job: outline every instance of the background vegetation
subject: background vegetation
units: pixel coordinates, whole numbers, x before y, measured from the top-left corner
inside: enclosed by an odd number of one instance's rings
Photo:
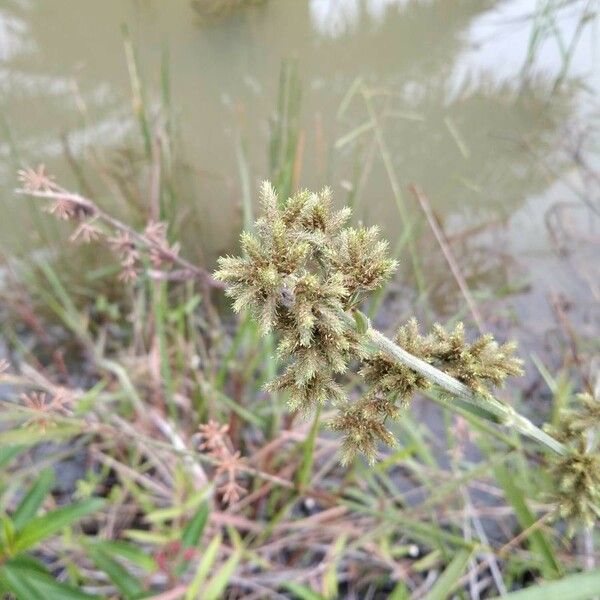
[[[540,292],[550,315],[541,331],[528,326],[542,312],[538,280],[548,278],[548,266],[535,258],[520,262],[519,226],[508,232],[501,226],[521,204],[510,203],[493,215],[481,214],[480,159],[452,110],[434,127],[422,129],[423,145],[398,149],[396,123],[419,122],[424,117],[378,82],[353,74],[329,114],[339,129],[320,145],[321,125],[307,115],[310,96],[297,60],[287,58],[280,66],[263,147],[256,147],[243,107],[229,114],[235,133],[225,138],[233,161],[234,212],[226,212],[230,232],[208,247],[211,200],[184,150],[185,124],[176,116],[180,99],[172,93],[173,63],[165,50],[159,77],[145,77],[135,35],[122,31],[133,110],[128,133],[119,145],[90,144],[78,152],[68,134],[58,146],[62,182],[52,181],[47,170],[16,174],[41,154],[21,141],[12,114],[3,112],[3,152],[12,187],[23,186],[43,196],[31,198],[5,191],[1,277],[0,593],[25,600],[77,598],[302,598],[592,598],[600,593],[597,528],[583,525],[571,533],[556,511],[548,454],[513,430],[496,426],[427,390],[390,428],[399,446],[379,449],[374,466],[358,457],[341,466],[342,438],[323,425],[332,415],[325,409],[305,419],[289,411],[286,391],[267,392],[264,385],[280,372],[274,333],[264,337],[250,314],[232,315],[219,285],[209,276],[215,256],[234,244],[240,229],[252,230],[259,208],[255,201],[258,179],[269,178],[283,199],[306,185],[331,183],[358,220],[377,221],[367,182],[377,178],[392,208],[381,221],[401,270],[361,308],[387,333],[414,315],[426,328],[440,319],[450,327],[465,319],[471,340],[482,330],[519,341],[528,376],[503,390],[501,397],[537,423],[548,422],[558,428],[580,392],[598,396],[599,298],[597,273],[600,178],[597,166],[597,107],[592,93],[574,121],[567,118],[571,91],[587,83],[573,74],[573,61],[585,31],[595,24],[593,2],[534,2],[515,26],[528,28],[518,86],[527,101],[561,124],[563,134],[550,155],[525,136],[516,142],[523,151],[501,167],[507,171],[531,171],[526,183],[492,186],[491,198],[534,196],[548,185],[561,185],[560,202],[550,200],[537,217],[549,237],[555,267],[576,274],[578,286],[572,296]],[[196,1],[186,8],[201,28],[227,29],[235,19],[253,19],[271,3]],[[105,218],[81,228],[69,206],[42,195],[64,185],[100,208]],[[432,47],[433,68],[413,76],[417,83],[444,71],[447,55],[457,48],[459,25],[450,19]],[[482,218],[455,224],[423,190],[439,194],[458,184],[469,212]],[[493,95],[510,116],[514,97],[499,85],[490,92],[455,93],[451,104],[488,118],[477,94]],[[407,173],[398,169],[403,153],[420,166],[436,143],[443,143],[450,173],[461,172],[459,184],[428,165]],[[550,43],[559,48],[559,67],[540,79],[536,66]],[[434,19],[430,3],[414,2],[399,19]],[[344,392],[354,399],[364,390],[353,368],[343,378]],[[444,104],[444,83],[423,104]],[[576,25],[565,33],[560,25],[565,18]],[[493,161],[494,145],[488,141],[483,146]],[[313,153],[317,167],[304,177]]]

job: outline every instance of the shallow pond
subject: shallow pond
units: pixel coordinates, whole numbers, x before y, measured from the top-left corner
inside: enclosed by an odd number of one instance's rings
[[[291,184],[315,189],[330,184],[339,202],[351,202],[357,219],[380,224],[406,265],[406,276],[450,315],[462,303],[460,293],[409,185],[415,183],[424,190],[477,300],[508,293],[519,283],[529,290],[514,297],[518,315],[545,321],[551,317],[549,295],[562,293],[571,301],[583,300],[598,292],[598,226],[581,200],[587,188],[568,151],[591,121],[600,80],[593,14],[579,30],[584,2],[577,2],[559,15],[544,14],[541,7],[552,3],[521,0],[268,0],[213,19],[204,19],[190,2],[128,1],[6,0],[0,7],[0,107],[2,122],[0,185],[4,202],[2,232],[4,250],[29,235],[31,216],[13,196],[15,162],[45,162],[60,181],[73,182],[60,136],[67,132],[74,157],[127,145],[137,127],[131,112],[131,90],[121,26],[129,27],[151,111],[161,94],[161,65],[168,64],[171,102],[191,183],[180,210],[200,217],[195,236],[210,262],[220,252],[233,246],[243,220],[243,193],[273,173],[270,155],[277,120],[281,73],[286,77],[291,141]],[[588,244],[568,244],[569,261],[548,227],[553,220],[577,229],[585,225]],[[414,238],[418,273],[415,277],[408,240]],[[557,202],[569,205],[558,215]],[[294,102],[299,109],[296,130]]]

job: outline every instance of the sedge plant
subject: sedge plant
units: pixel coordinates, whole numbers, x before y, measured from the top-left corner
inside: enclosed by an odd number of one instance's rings
[[[113,248],[114,231],[127,237],[128,246],[122,251],[123,272],[147,269],[149,277],[171,278],[170,264],[179,264],[182,274],[198,279],[205,289],[224,285],[236,312],[248,311],[255,317],[264,335],[278,334],[277,356],[287,364],[282,373],[268,384],[269,391],[287,391],[291,411],[305,416],[326,405],[337,408],[337,415],[328,425],[343,436],[340,459],[347,465],[359,453],[374,463],[379,443],[395,445],[396,441],[387,423],[399,419],[415,394],[426,390],[440,395],[446,407],[459,413],[468,412],[518,432],[550,452],[558,513],[569,522],[572,532],[580,523],[590,527],[600,513],[600,454],[598,446],[599,401],[591,395],[582,396],[580,406],[565,411],[556,427],[542,429],[495,395],[495,389],[522,372],[522,361],[516,356],[514,343],[498,344],[490,334],[468,343],[462,323],[450,331],[436,324],[430,333],[422,334],[414,318],[400,328],[393,340],[376,330],[358,307],[394,273],[397,263],[387,256],[387,243],[379,238],[378,227],[348,227],[351,209],[334,210],[332,195],[327,188],[318,194],[303,190],[282,201],[268,181],[261,185],[262,214],[252,232],[244,231],[241,236],[242,257],[222,256],[214,278],[182,258],[161,238],[154,236],[155,228],[140,234],[112,218],[90,200],[61,188],[47,174],[29,169],[21,172],[23,187],[19,192],[49,201],[49,211],[60,217],[78,222],[77,233],[93,230],[95,239],[105,239]],[[356,364],[367,391],[356,402],[347,396],[338,378]]]
[[[438,324],[427,334],[421,333],[415,319],[402,326],[393,341],[375,329],[358,307],[393,274],[397,264],[387,256],[387,242],[380,240],[377,227],[347,227],[351,209],[334,210],[331,192],[326,188],[320,194],[302,190],[283,202],[269,183],[264,181],[261,188],[263,215],[255,224],[254,232],[241,233],[242,257],[221,257],[215,278],[225,283],[235,311],[249,310],[259,322],[262,333],[278,332],[277,355],[288,364],[281,375],[268,385],[270,390],[287,390],[291,410],[305,415],[328,403],[339,411],[329,426],[343,435],[342,462],[346,464],[359,452],[373,463],[379,442],[394,446],[395,438],[385,423],[398,418],[416,392],[434,388],[444,396],[449,409],[459,408],[514,430],[552,452],[558,512],[572,524],[592,524],[600,510],[600,466],[596,431],[600,404],[592,396],[584,396],[583,409],[566,415],[560,430],[543,430],[494,395],[495,388],[522,372],[522,362],[515,354],[515,343],[498,344],[490,334],[468,343],[462,323],[450,331]],[[358,401],[352,401],[344,392],[337,379],[356,361],[368,389]]]

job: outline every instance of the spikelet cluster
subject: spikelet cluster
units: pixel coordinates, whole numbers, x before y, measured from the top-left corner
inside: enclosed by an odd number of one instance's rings
[[[397,331],[395,342],[400,346],[412,354],[431,364],[460,381],[479,394],[486,396],[490,396],[494,387],[501,386],[508,377],[522,375],[522,361],[514,355],[516,347],[512,342],[500,346],[491,335],[485,335],[470,343],[465,340],[464,326],[459,322],[451,332],[438,324],[434,325],[431,334],[421,335],[416,319],[412,319]],[[417,391],[427,389],[431,384],[425,377],[379,353],[365,363],[362,373],[366,380],[373,383],[378,392],[386,394],[395,391],[405,401]]]
[[[243,256],[221,258],[215,277],[227,284],[227,294],[233,298],[235,312],[250,309],[257,319],[264,334],[276,329],[279,334],[278,356],[289,363],[283,374],[269,385],[270,390],[289,390],[291,410],[304,413],[328,402],[338,405],[345,404],[345,395],[334,377],[346,371],[350,360],[363,357],[363,352],[357,332],[341,316],[365,293],[377,288],[391,275],[397,264],[386,257],[386,244],[378,240],[376,229],[344,228],[350,216],[350,209],[334,210],[331,193],[327,188],[318,194],[302,191],[281,203],[271,185],[265,181],[261,190],[263,216],[255,223],[255,233],[243,232],[241,239]]]
[[[380,240],[378,228],[347,227],[350,209],[334,210],[330,191],[326,189],[318,194],[302,191],[282,203],[269,183],[265,182],[261,190],[263,215],[256,223],[254,232],[244,232],[241,237],[243,256],[221,258],[215,277],[225,283],[235,311],[250,310],[257,319],[263,332],[277,331],[279,335],[278,356],[288,363],[282,374],[269,385],[269,389],[289,391],[291,410],[305,414],[317,406],[330,403],[338,407],[339,413],[330,425],[332,429],[343,433],[342,461],[348,463],[358,452],[373,460],[380,442],[393,446],[394,438],[386,427],[386,422],[397,418],[414,393],[431,385],[426,378],[409,368],[393,361],[382,353],[370,355],[363,346],[360,328],[348,324],[347,312],[357,307],[367,294],[381,286],[396,268],[396,262],[387,257],[387,243]],[[462,325],[449,332],[437,324],[429,335],[422,335],[413,319],[398,331],[396,342],[413,355],[444,370],[481,394],[488,394],[508,376],[521,374],[521,362],[513,356],[514,345],[499,346],[490,335],[471,343],[466,342]],[[360,373],[370,388],[358,402],[350,402],[335,378],[346,371],[351,360],[362,362]]]
[[[490,396],[493,387],[501,385],[507,377],[521,374],[521,361],[513,355],[516,347],[512,344],[498,345],[491,336],[483,336],[471,344],[466,341],[463,324],[459,324],[451,331],[447,331],[440,325],[434,325],[432,332],[426,335],[421,334],[416,319],[411,319],[398,330],[394,342],[413,355],[453,376],[478,393]],[[365,395],[358,404],[341,415],[334,423],[334,429],[346,431],[343,459],[346,463],[358,451],[369,457],[375,456],[377,441],[388,443],[391,435],[384,425],[386,421],[397,418],[401,409],[407,405],[416,392],[430,389],[431,383],[427,378],[406,366],[394,361],[381,352],[365,359],[360,373],[369,387]],[[369,421],[370,430],[374,435],[368,437],[363,433],[365,419]]]
[[[600,452],[598,446],[598,437],[600,433],[600,401],[590,394],[579,394],[575,406],[563,409],[558,416],[557,425],[545,427],[551,434],[568,447],[569,453],[565,456],[555,457],[551,469],[554,482],[552,496],[558,507],[559,516],[567,522],[570,534],[573,534],[579,525],[591,526],[600,516]]]

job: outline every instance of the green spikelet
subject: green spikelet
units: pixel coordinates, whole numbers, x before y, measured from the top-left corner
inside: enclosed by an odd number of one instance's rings
[[[331,192],[326,188],[318,194],[302,190],[281,204],[270,183],[264,182],[260,194],[263,214],[255,224],[255,234],[244,232],[240,238],[244,257],[221,258],[215,277],[227,284],[227,294],[234,299],[233,308],[237,312],[247,309],[257,318],[263,333],[276,329],[280,335],[277,351],[279,357],[290,362],[282,376],[270,384],[269,388],[289,391],[291,410],[306,414],[316,406],[329,402],[338,405],[345,402],[345,396],[334,375],[346,372],[350,360],[363,358],[364,349],[356,331],[347,324],[341,315],[351,306],[351,295],[358,291],[376,289],[390,274],[396,264],[385,257],[386,244],[377,240],[377,229],[343,229],[350,216],[350,209],[334,210]]]
[[[344,439],[341,450],[341,458],[342,464],[346,465],[352,461],[357,454],[363,454],[369,463],[374,463],[377,455],[377,443],[382,442],[390,446],[396,446],[396,441],[393,435],[384,425],[383,419],[376,409],[368,402],[360,402],[353,406],[346,406],[330,424],[330,429],[343,433]]]
[[[379,227],[366,228],[362,227],[358,229],[348,228],[341,232],[338,245],[332,249],[331,261],[333,265],[343,277],[343,282],[351,294],[374,290],[380,287],[391,275],[397,266],[397,262],[386,257],[388,246],[388,242],[379,240]]]
[[[579,394],[576,398],[576,404],[572,407],[563,408],[560,413],[556,426],[547,426],[545,429],[555,437],[565,443],[579,443],[586,438],[589,432],[593,432],[600,427],[600,402],[590,394]]]
[[[545,427],[552,435],[568,446],[570,452],[567,456],[555,458],[550,466],[554,484],[551,499],[557,504],[559,516],[567,522],[569,535],[573,535],[581,525],[591,527],[600,516],[600,455],[598,445],[598,436],[600,428],[600,401],[590,394],[581,394],[577,396],[575,404],[560,411],[556,425]]]
[[[417,391],[427,389],[432,386],[426,378],[405,366],[395,362],[382,353],[378,353],[364,361],[361,373],[366,383],[370,384],[371,388],[369,393],[372,397],[393,395],[405,405]],[[416,320],[412,319],[404,326],[398,330],[395,341],[413,355],[427,362],[431,362],[433,354],[429,339],[420,335]]]
[[[567,521],[570,536],[582,525],[591,527],[600,516],[600,456],[596,453],[589,453],[581,449],[567,456],[557,459],[552,466],[552,473],[555,484],[555,490],[552,495],[553,499],[557,504],[560,517]]]
[[[508,377],[522,375],[522,361],[514,355],[516,348],[515,343],[508,343],[500,346],[491,335],[484,335],[471,344],[465,342],[464,325],[460,322],[450,333],[437,323],[433,329],[432,352],[435,362],[448,374],[462,382],[481,395],[490,396],[492,387],[501,386]]]

